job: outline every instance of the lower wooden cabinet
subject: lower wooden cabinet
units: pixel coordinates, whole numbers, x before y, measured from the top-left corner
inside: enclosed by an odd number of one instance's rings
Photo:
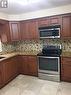
[[[21,74],[25,74],[28,75],[29,74],[28,71],[28,61],[29,63],[27,56],[20,56],[20,72]]]
[[[36,56],[35,56],[29,56],[28,58],[29,62],[28,65],[29,71],[29,75],[32,75],[37,76],[38,74],[37,70],[38,71],[37,58]]]
[[[18,55],[20,56],[15,56],[2,61],[0,61],[0,89],[2,87],[14,78],[18,75],[21,74],[30,75],[34,76],[38,76],[38,67],[37,60],[37,56],[30,55],[28,56],[29,55],[23,56],[25,55]],[[62,57],[61,60],[61,81],[66,81],[71,82],[71,57]]]
[[[62,57],[61,62],[61,79],[62,81],[66,81],[71,82],[71,57]]]
[[[38,68],[37,63],[37,57],[35,56],[15,56],[10,58],[9,58],[0,62],[0,89],[2,87],[17,76],[17,75],[21,74],[30,75],[37,76],[37,69],[38,71],[37,66]]]
[[[28,75],[36,76],[39,74],[37,72],[38,68],[37,61],[37,57],[35,56],[14,56],[16,57],[9,58],[0,62],[0,89],[2,87],[14,78],[19,74],[23,74]]]
[[[3,66],[2,70],[3,74],[3,80],[4,84],[8,83],[10,81],[18,75],[18,65],[16,61],[16,57],[13,57],[2,61],[2,63],[1,63]]]
[[[3,74],[2,67],[3,67],[1,63],[0,65],[0,89],[2,87],[3,83]]]
[[[38,68],[37,61],[37,57],[35,56],[20,56],[20,61],[21,69],[20,67],[21,71],[20,69],[21,74],[31,75],[36,76],[39,74],[37,72]]]

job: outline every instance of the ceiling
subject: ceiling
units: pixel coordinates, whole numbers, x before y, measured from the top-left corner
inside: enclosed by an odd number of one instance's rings
[[[51,8],[52,8],[65,5],[71,4],[71,0],[8,0],[8,8],[0,8],[0,12],[2,12],[10,14],[20,14],[28,12],[37,11],[38,10],[44,9],[48,8],[46,9]],[[27,2],[26,3],[26,1],[27,1]]]

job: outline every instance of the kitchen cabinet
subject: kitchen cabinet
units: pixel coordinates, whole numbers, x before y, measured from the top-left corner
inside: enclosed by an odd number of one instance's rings
[[[6,23],[0,26],[1,28],[1,32],[0,30],[1,34],[0,32],[1,36],[1,39],[2,43],[6,43],[16,41],[20,41],[21,38],[20,33],[20,26],[19,22],[12,22],[6,21]]]
[[[66,39],[71,38],[71,14],[63,14],[65,15],[53,16],[47,17],[35,19],[20,21],[12,21],[0,20],[0,34],[1,40],[3,43],[17,41],[18,41],[22,40],[20,41],[25,40],[39,40],[40,39],[39,34],[38,28],[41,27],[49,26],[56,25],[61,25],[61,32],[60,30],[61,34],[60,32],[61,36],[61,39],[68,38]]]
[[[0,25],[5,25],[7,22],[7,20],[0,19]]]
[[[18,70],[18,66],[16,57],[13,57],[2,61],[1,64],[3,64],[3,76],[4,84],[8,83],[10,81],[14,78],[19,74]]]
[[[37,76],[37,72],[38,68],[37,63],[37,57],[35,56],[28,55],[30,56],[26,55],[27,56],[20,55],[18,55],[20,56],[16,56],[3,60],[4,61],[0,61],[0,88],[7,84],[7,83],[16,77],[17,75],[22,74],[28,75]]]
[[[29,21],[28,22],[28,31],[29,29],[28,33],[29,31],[29,37],[28,35],[29,39],[38,39],[39,37],[38,27],[37,22],[36,20],[31,20]]]
[[[3,74],[2,67],[3,67],[1,63],[0,65],[0,89],[2,87],[3,83]]]
[[[71,57],[62,57],[61,62],[61,79],[62,81],[66,81],[71,82]]]
[[[28,27],[28,22],[26,21],[21,21],[20,24],[20,28],[21,36],[21,40],[25,40],[29,39],[29,34],[28,30],[29,32]]]
[[[54,25],[61,25],[62,18],[60,17],[62,16],[54,16],[50,17],[42,18],[38,19],[38,27],[42,27]]]
[[[62,17],[60,16],[51,16],[53,17],[49,17],[49,24],[52,25],[61,25],[62,23]]]
[[[11,39],[9,27],[9,22],[7,20],[6,23],[0,26],[1,28],[0,27],[1,31],[0,30],[1,34],[0,32],[1,37],[1,42],[4,43],[11,42]]]
[[[61,37],[64,38],[71,38],[71,15],[63,15],[62,18],[62,28]]]
[[[39,18],[38,21],[38,27],[42,27],[49,26],[49,18]]]
[[[20,31],[20,23],[18,22],[12,21],[10,22],[9,23],[10,29],[11,41],[17,41],[21,40]]]
[[[27,56],[20,56],[20,72],[21,74],[25,74],[28,75],[29,74],[28,71],[29,71],[28,68],[28,61],[29,63]]]
[[[28,39],[29,40],[34,39],[38,39],[39,37],[38,27],[37,22],[36,20],[26,20],[28,21],[24,21],[20,22],[20,26],[21,32],[20,30],[21,34],[21,39],[23,40],[27,40]]]
[[[37,76],[38,65],[37,64],[37,57],[35,56],[20,56],[20,60],[22,60],[20,64],[21,71],[20,69],[21,74],[31,75],[36,76]]]
[[[29,56],[28,58],[29,62],[28,65],[29,71],[29,75],[37,76],[38,74],[37,75],[38,71],[38,70],[37,57],[35,56]]]

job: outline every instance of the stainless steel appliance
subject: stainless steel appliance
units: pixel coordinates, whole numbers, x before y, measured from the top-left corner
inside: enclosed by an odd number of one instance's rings
[[[39,63],[38,68],[39,66],[38,71],[38,77],[42,79],[44,79],[56,81],[60,81],[60,58],[61,50],[61,46],[47,46],[42,49],[42,53],[39,53],[38,56],[38,65]]]
[[[39,27],[39,32],[40,38],[60,38],[60,25],[54,25],[56,26],[51,26],[43,27]]]

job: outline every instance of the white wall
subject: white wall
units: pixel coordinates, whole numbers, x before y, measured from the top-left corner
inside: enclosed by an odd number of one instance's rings
[[[71,13],[71,4],[69,5],[63,6],[54,8],[46,9],[32,12],[21,14],[16,15],[12,15],[1,13],[0,14],[0,19],[3,18],[1,19],[14,20],[24,20],[29,19],[42,17],[55,15],[67,13]]]
[[[31,12],[18,15],[11,15],[9,16],[9,20],[24,20],[33,18],[37,18],[42,17],[55,15],[67,13],[71,13],[71,4],[69,5],[63,6],[54,8],[46,9],[38,11]]]
[[[8,14],[7,14],[0,12],[0,19],[8,19]]]

